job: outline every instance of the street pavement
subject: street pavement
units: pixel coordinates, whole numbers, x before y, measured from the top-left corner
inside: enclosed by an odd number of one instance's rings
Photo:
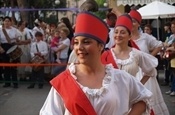
[[[43,104],[47,96],[50,89],[50,85],[46,82],[43,88],[44,89],[39,89],[36,84],[35,89],[27,89],[27,85],[28,87],[29,83],[22,83],[20,84],[18,89],[15,89],[11,87],[9,88],[2,88],[2,85],[4,84],[0,84],[0,115],[38,115],[39,113],[39,111]],[[165,92],[169,90],[171,88],[168,86],[160,86],[165,102],[166,103],[170,113],[170,115],[175,115],[175,95],[174,97],[167,95],[165,95]],[[159,75],[159,82],[162,82],[163,78],[163,72],[161,71]]]
[[[10,88],[2,88],[2,85],[0,85],[0,115],[38,115],[39,113],[39,111],[42,106],[43,105],[46,98],[50,89],[50,85],[48,83],[44,85],[43,89],[39,89],[36,85],[34,89],[27,89],[27,88],[29,84],[25,83],[26,84],[20,84],[18,89]]]

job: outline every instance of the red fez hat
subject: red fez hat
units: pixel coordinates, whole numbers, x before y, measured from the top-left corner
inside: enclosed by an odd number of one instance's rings
[[[131,12],[129,13],[131,17],[135,19],[140,25],[141,23],[142,17],[140,13],[136,10],[132,9],[134,10],[129,11]]]
[[[74,37],[79,36],[84,36],[90,38],[92,38],[104,44],[105,44],[108,37],[108,34],[109,30],[105,22],[96,16],[92,14],[89,12],[82,12],[80,13],[79,13],[76,19],[76,25],[75,30]]]
[[[124,27],[131,33],[132,27],[133,26],[131,17],[127,14],[122,14],[124,15],[119,16],[117,19],[115,27],[119,26],[123,26]]]

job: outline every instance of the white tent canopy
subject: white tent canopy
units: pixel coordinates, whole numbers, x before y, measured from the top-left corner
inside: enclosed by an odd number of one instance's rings
[[[134,5],[140,5],[138,4],[142,5],[150,3],[156,0],[117,0],[117,4],[118,6],[122,5],[126,6],[124,5],[131,5],[129,6]],[[158,0],[165,3],[174,4],[175,2],[175,0]]]
[[[161,2],[157,1],[153,1],[155,2],[150,3],[145,6],[140,8],[138,11],[142,16],[142,19],[158,19],[159,17],[162,18],[166,18],[175,17],[175,6],[169,5],[166,3]]]

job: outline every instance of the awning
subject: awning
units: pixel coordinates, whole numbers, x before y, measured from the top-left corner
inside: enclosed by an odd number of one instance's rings
[[[129,6],[134,5],[140,5],[138,4],[142,5],[150,3],[154,1],[157,1],[155,0],[117,0],[117,4],[118,6],[123,5],[123,6],[127,5],[131,5]],[[156,0],[158,1],[166,3],[173,4],[175,3],[175,0]]]

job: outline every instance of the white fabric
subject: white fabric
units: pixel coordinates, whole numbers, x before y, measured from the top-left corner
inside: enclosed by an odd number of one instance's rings
[[[16,40],[20,35],[19,31],[15,28],[11,26],[10,29],[5,29],[11,41],[11,43],[17,42],[16,41]],[[2,30],[2,28],[0,28],[0,39],[1,43],[8,43],[4,34]]]
[[[167,4],[168,3],[164,3],[159,1],[155,1],[151,3],[150,3],[145,6],[141,7],[138,11],[141,15],[143,20],[144,19],[158,19],[159,17],[163,18],[167,18],[174,17],[175,15],[175,6]]]
[[[31,58],[30,57],[30,43],[28,44],[22,45],[18,45],[21,49],[23,53],[20,58],[20,62],[23,63],[29,63],[29,62]],[[20,35],[19,40],[23,40],[22,41],[26,40],[30,40],[30,36],[28,32],[24,29],[24,31],[20,32],[22,31],[19,31]],[[18,74],[23,74],[24,76],[25,72],[25,67],[18,67]]]
[[[127,115],[129,110],[132,106],[132,104],[133,104],[141,100],[145,101],[148,105],[149,99],[151,97],[152,93],[148,90],[137,80],[134,77],[122,70],[118,70],[113,68],[112,65],[106,65],[106,74],[104,78],[102,83],[102,87],[99,89],[92,89],[83,86],[77,82],[80,86],[83,91],[84,92],[94,108],[97,114],[98,115]],[[68,110],[69,109],[65,108],[64,103],[62,99],[56,90],[52,87],[44,104],[40,111],[40,115],[71,115]],[[76,76],[74,74],[76,71],[75,65],[73,64],[69,66],[69,70],[71,73],[73,78],[76,80]]]
[[[37,44],[38,49],[42,56],[44,56],[46,58],[48,54],[48,48],[47,43],[41,40],[38,42],[33,42],[31,45],[31,50],[30,51],[31,57],[32,59],[35,55],[34,54],[38,52],[36,46]]]
[[[136,5],[142,5],[140,6],[151,3],[152,2],[156,0],[117,0],[117,4],[118,6],[122,5],[126,6],[125,5],[133,6],[132,5],[138,6]],[[174,0],[159,0],[165,3],[174,4]]]
[[[140,33],[140,38],[136,40],[133,41],[139,46],[140,50],[149,54],[149,52],[158,47],[159,47],[163,46],[162,42],[157,40],[158,39],[153,38],[155,37],[146,33]]]
[[[110,28],[109,37],[109,41],[105,46],[105,48],[109,48],[109,49],[113,47],[115,45],[114,34],[114,28]]]
[[[119,69],[124,70],[134,76],[138,73],[139,69],[139,67],[143,69],[141,70],[147,75],[153,77],[157,75],[157,72],[155,71],[153,71],[156,66],[157,68],[158,62],[157,58],[155,58],[155,57],[151,55],[138,50],[134,48],[132,48],[132,50],[129,54],[129,58],[124,60],[118,59],[116,57],[113,51],[113,49],[111,49],[112,54],[115,61],[116,63],[117,61],[117,65]]]
[[[69,64],[72,63],[77,63],[78,61],[77,57],[74,50],[73,49],[69,56],[68,62]]]
[[[164,101],[159,85],[157,81],[156,76],[152,77],[150,77],[148,81],[145,83],[145,87],[150,90],[153,94],[151,101],[151,104],[153,109],[155,113],[155,115],[169,115],[169,112],[167,107]],[[137,44],[141,51],[145,52],[149,54],[149,51],[160,46],[162,46],[162,42],[157,40],[156,40],[149,35],[145,33],[140,33],[140,38],[136,40],[135,41],[136,45]],[[136,76],[140,81],[143,75],[143,73],[141,69],[140,69]],[[156,71],[156,69],[153,70]]]
[[[67,47],[61,50],[60,53],[60,58],[63,59],[64,59],[68,58],[68,52],[70,44],[70,42],[69,38],[67,38],[63,40],[61,39],[59,40],[59,44],[63,44],[67,46]]]

